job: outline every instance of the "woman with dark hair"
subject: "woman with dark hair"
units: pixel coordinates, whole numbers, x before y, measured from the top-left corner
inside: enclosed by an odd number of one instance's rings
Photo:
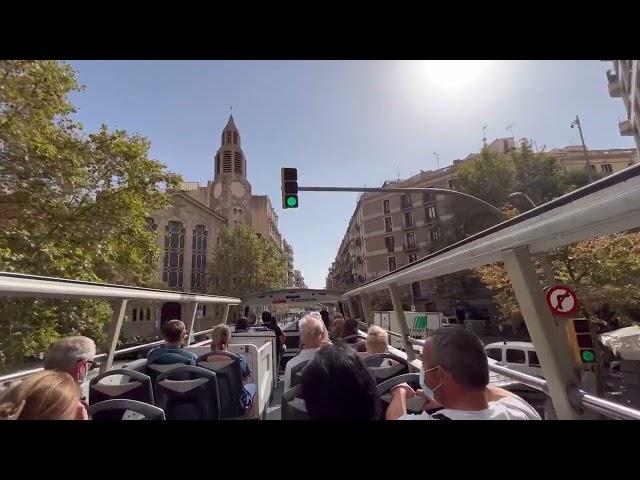
[[[366,352],[366,342],[358,337],[358,324],[357,320],[348,317],[345,321],[340,337],[342,339],[353,348],[360,352]]]
[[[277,358],[278,366],[280,362],[280,358],[285,339],[282,329],[278,326],[275,320],[272,316],[270,312],[265,310],[261,315],[263,326],[273,331],[276,336]]]
[[[374,376],[366,367],[362,360],[354,350],[345,345],[338,345],[321,348],[307,365],[302,373],[301,386],[301,397],[305,402],[307,412],[312,420],[375,420],[380,418],[380,404]]]
[[[248,318],[243,316],[239,318],[236,322],[235,327],[235,332],[237,332],[248,331],[249,327],[249,322]]]

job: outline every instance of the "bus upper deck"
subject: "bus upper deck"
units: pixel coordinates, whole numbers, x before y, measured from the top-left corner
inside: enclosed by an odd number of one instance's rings
[[[549,394],[559,419],[585,418],[585,411],[594,412],[611,418],[640,419],[640,411],[580,391],[578,375],[561,322],[551,314],[545,303],[544,292],[532,262],[532,255],[541,260],[544,268],[544,253],[551,249],[598,236],[634,229],[640,227],[640,165],[635,165],[481,232],[388,274],[372,280],[343,293],[315,291],[307,300],[311,305],[339,303],[344,311],[357,311],[353,303],[360,302],[366,326],[372,323],[372,312],[368,294],[384,289],[389,290],[401,332],[389,332],[399,336],[405,344],[404,352],[393,352],[408,361],[410,372],[419,369],[420,361],[415,355],[414,346],[422,347],[424,341],[410,337],[397,286],[502,260],[510,277],[520,308],[536,349],[545,380],[490,363],[489,369],[494,373]],[[101,372],[107,373],[122,350],[117,351],[116,346],[128,300],[171,301],[187,304],[188,348],[201,357],[208,349],[208,340],[192,344],[194,337],[209,331],[194,332],[193,326],[198,303],[220,304],[225,307],[224,324],[229,306],[243,304],[241,299],[99,284],[6,273],[0,273],[0,296],[16,296],[70,298],[95,298],[113,302],[114,312]],[[274,340],[272,332],[257,330],[235,336],[235,353],[244,355],[254,363],[260,397],[250,418],[261,418],[265,416],[269,399],[276,385],[277,368],[273,348]],[[264,307],[279,304],[278,293],[248,296],[246,303]],[[33,372],[20,372],[0,377],[0,381],[20,378]],[[287,299],[285,293],[284,304],[295,305],[295,299],[304,303],[305,297]],[[545,275],[552,282],[554,278],[547,267]],[[125,350],[142,349],[146,345]]]

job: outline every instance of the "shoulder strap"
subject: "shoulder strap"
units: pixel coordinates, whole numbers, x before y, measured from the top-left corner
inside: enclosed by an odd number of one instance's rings
[[[430,416],[433,418],[435,418],[439,420],[454,420],[449,417],[445,416],[444,414],[437,413]]]

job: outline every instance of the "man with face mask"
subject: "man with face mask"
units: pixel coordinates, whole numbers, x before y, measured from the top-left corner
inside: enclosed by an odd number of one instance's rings
[[[436,330],[427,340],[421,354],[422,364],[420,375],[421,390],[415,391],[407,384],[398,385],[391,392],[392,400],[386,412],[386,420],[430,420],[434,419],[447,420],[540,420],[540,416],[529,404],[519,397],[503,389],[488,386],[489,378],[488,361],[483,345],[477,336],[467,330],[449,329]],[[424,413],[417,415],[407,414],[406,400],[417,395],[424,397],[426,401]]]

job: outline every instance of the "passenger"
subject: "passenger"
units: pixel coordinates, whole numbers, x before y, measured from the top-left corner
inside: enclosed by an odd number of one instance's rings
[[[279,366],[280,358],[285,341],[284,335],[281,329],[277,324],[275,320],[272,316],[269,311],[263,311],[261,315],[263,325],[270,330],[274,331],[276,338],[277,363]]]
[[[257,318],[255,313],[252,311],[250,311],[247,316],[249,321],[249,325],[251,326],[255,326],[257,322]]]
[[[310,418],[314,420],[374,420],[379,418],[380,412],[380,407],[375,378],[365,366],[362,360],[353,349],[343,344],[338,344],[334,346],[320,349],[303,371],[301,385],[301,397],[304,401]]]
[[[284,384],[284,392],[288,391],[291,387],[292,380],[291,373],[292,368],[299,364],[311,360],[316,353],[327,339],[327,332],[320,316],[312,313],[304,317],[299,321],[301,349],[300,353],[287,362],[285,369]]]
[[[335,315],[333,320],[331,324],[330,335],[330,339],[335,340],[341,338],[343,329],[344,327],[345,321],[341,314],[339,313]]]
[[[69,373],[45,370],[31,375],[10,390],[0,404],[0,420],[88,420],[86,409],[80,404],[80,389],[76,380]]]
[[[45,358],[44,367],[47,370],[52,370],[69,373],[76,382],[81,383],[85,381],[90,370],[95,367],[93,360],[96,354],[96,346],[93,340],[84,336],[72,336],[65,337],[55,342],[50,346]]]
[[[362,352],[366,351],[366,342],[362,340],[358,337],[358,321],[352,318],[345,320],[345,321],[340,338],[344,339],[350,337],[346,342],[358,351]]]
[[[239,332],[248,331],[249,329],[249,321],[247,317],[241,317],[236,321],[235,328],[235,332]]]
[[[249,407],[256,392],[257,388],[255,384],[246,382],[251,374],[251,370],[245,359],[242,355],[238,355],[238,360],[242,377],[244,390],[242,394],[241,401],[245,407]],[[221,324],[214,327],[211,334],[212,341],[211,346],[211,351],[228,351],[228,347],[231,337],[231,333],[230,329],[227,325]],[[220,355],[221,356],[211,355],[206,360],[210,362],[228,360],[228,357]]]
[[[382,353],[386,353],[388,350],[388,335],[387,331],[377,325],[373,325],[368,329],[366,341],[366,351],[361,354],[363,358],[370,355]],[[395,361],[389,358],[380,360],[380,367],[388,367],[394,365]]]
[[[186,329],[185,325],[182,321],[174,319],[162,325],[161,330],[163,336],[165,340],[165,345],[152,349],[147,355],[147,363],[165,364],[184,363],[190,365],[196,365],[197,356],[193,353],[182,349],[186,334]]]
[[[510,392],[496,387],[488,386],[489,378],[488,362],[485,350],[479,338],[468,330],[454,329],[440,329],[433,332],[426,342],[421,355],[422,363],[420,383],[423,390],[414,391],[408,384],[401,384],[391,390],[392,400],[386,412],[386,419],[419,420],[441,419],[446,420],[540,420],[538,413],[525,401]],[[428,402],[424,408],[429,408],[430,413],[425,412],[418,415],[407,415],[406,400],[416,395],[424,397]]]
[[[328,311],[325,309],[324,309],[320,311],[320,314],[323,321],[327,330],[331,329],[330,328],[330,320]]]

